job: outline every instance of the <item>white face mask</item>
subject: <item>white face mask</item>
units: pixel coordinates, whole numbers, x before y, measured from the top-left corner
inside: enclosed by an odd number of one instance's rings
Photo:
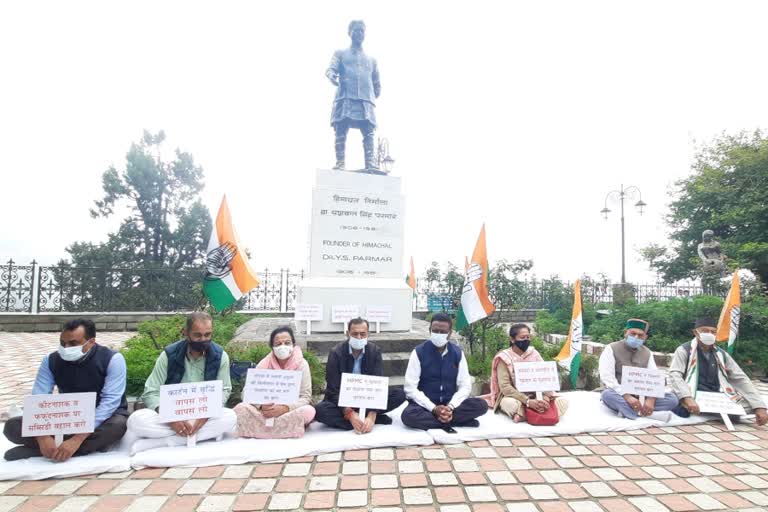
[[[698,334],[699,340],[705,345],[711,346],[712,345],[716,342],[716,338],[714,334],[706,332],[703,332]]]
[[[58,352],[60,356],[64,361],[73,362],[78,360],[85,355],[83,351],[83,346],[64,347],[60,345],[58,348]]]
[[[352,337],[349,338],[349,343],[353,350],[361,350],[366,346],[368,341],[367,338],[360,339]]]
[[[273,347],[273,351],[275,355],[279,360],[283,360],[288,359],[291,355],[293,351],[293,346],[289,345],[281,345]]]
[[[448,333],[430,333],[430,340],[437,348],[441,348],[445,346],[448,342]]]

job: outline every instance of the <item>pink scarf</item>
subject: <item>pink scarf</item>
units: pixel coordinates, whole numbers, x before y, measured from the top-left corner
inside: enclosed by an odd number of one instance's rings
[[[500,397],[500,390],[497,377],[498,366],[502,361],[506,366],[514,384],[514,363],[525,362],[540,362],[544,360],[534,347],[530,346],[527,351],[520,355],[513,351],[511,347],[501,351],[495,356],[492,362],[492,368],[490,384],[491,393],[482,397],[487,401],[490,407],[495,407],[497,402]]]
[[[284,361],[284,365],[282,365],[279,359],[275,355],[273,350],[266,356],[258,363],[257,368],[261,369],[280,370],[301,370],[301,366],[304,360],[302,350],[300,346],[294,345],[293,350],[290,357]]]

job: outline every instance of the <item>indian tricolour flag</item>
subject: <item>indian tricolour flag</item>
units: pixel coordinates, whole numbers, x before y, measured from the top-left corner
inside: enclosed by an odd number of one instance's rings
[[[735,342],[738,335],[740,314],[740,284],[737,270],[733,275],[731,286],[727,296],[719,318],[716,336],[716,340],[721,342],[728,341],[727,350],[729,354],[733,354]]]
[[[408,286],[412,289],[414,294],[416,293],[416,279],[414,266],[413,257],[410,257],[410,269],[409,273],[406,277],[406,282]]]
[[[574,302],[571,323],[567,339],[560,352],[555,358],[561,366],[569,370],[572,387],[576,388],[580,364],[583,326],[582,313],[582,307],[580,287],[580,280],[576,280],[574,287]]]
[[[208,246],[206,260],[206,273],[203,284],[204,292],[215,309],[220,311],[230,306],[243,296],[259,285],[256,274],[250,266],[247,256],[241,247],[233,225],[226,198],[223,197],[212,231]]]
[[[461,297],[461,303],[457,315],[456,329],[459,330],[490,315],[496,309],[490,299],[488,289],[488,263],[487,256],[485,226],[483,225],[473,253],[465,272],[465,279]]]

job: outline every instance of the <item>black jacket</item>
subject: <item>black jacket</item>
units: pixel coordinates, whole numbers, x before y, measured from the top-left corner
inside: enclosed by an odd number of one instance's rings
[[[327,362],[326,369],[326,387],[324,399],[338,406],[341,378],[342,373],[352,373],[354,364],[354,359],[350,352],[348,340],[338,344],[330,351]],[[362,374],[377,376],[383,376],[383,365],[381,351],[378,346],[369,341],[362,356],[362,365],[361,363]]]

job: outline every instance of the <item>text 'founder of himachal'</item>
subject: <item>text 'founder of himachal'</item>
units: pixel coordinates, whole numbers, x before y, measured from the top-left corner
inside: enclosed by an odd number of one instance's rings
[[[326,75],[337,88],[331,116],[331,124],[335,131],[336,170],[343,170],[345,166],[345,150],[347,134],[350,128],[358,128],[362,132],[365,163],[366,170],[377,170],[374,147],[374,134],[376,126],[375,109],[375,99],[379,97],[381,90],[380,78],[376,60],[364,53],[362,47],[366,28],[363,21],[356,20],[349,23],[348,32],[351,39],[351,47],[341,50],[337,50],[334,54]]]

